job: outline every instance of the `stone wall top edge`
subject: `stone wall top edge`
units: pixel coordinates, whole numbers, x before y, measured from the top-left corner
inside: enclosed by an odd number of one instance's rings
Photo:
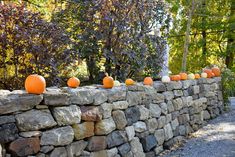
[[[156,88],[155,85],[161,84],[165,85],[173,83],[177,83],[181,82],[181,83],[193,81],[200,83],[209,84],[214,83],[218,83],[221,81],[221,77],[216,77],[212,78],[201,78],[197,80],[186,80],[176,81],[172,81],[168,83],[164,83],[160,81],[154,81],[154,82],[153,86],[147,86],[145,85],[141,82],[137,82],[135,85],[131,86],[125,86],[124,82],[123,84],[122,82],[121,85],[122,86],[114,87],[111,89],[106,89],[101,86],[103,85],[97,85],[99,84],[87,86],[82,86],[77,88],[61,87],[47,87],[46,90],[42,95],[50,93],[67,93],[72,92],[81,91],[102,90],[109,92],[110,91],[122,90],[133,91],[137,90],[141,91],[141,89],[137,89],[139,88],[143,88],[142,90],[144,90],[146,88]],[[33,94],[29,94],[24,90],[14,90],[12,91],[0,89],[0,97],[2,97],[10,95],[35,95]]]

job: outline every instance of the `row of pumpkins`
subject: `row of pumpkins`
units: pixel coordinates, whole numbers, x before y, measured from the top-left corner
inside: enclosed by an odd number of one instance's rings
[[[215,67],[211,69],[205,69],[201,75],[197,74],[193,74],[181,73],[177,75],[165,76],[163,76],[161,80],[166,83],[167,82],[173,81],[188,80],[198,79],[202,77],[203,78],[209,78],[216,77],[220,76],[220,69],[216,67]],[[46,82],[44,78],[44,77],[41,76],[36,74],[32,74],[27,77],[25,81],[25,88],[28,93],[35,94],[41,94],[45,91],[46,87]],[[120,82],[114,79],[106,74],[106,77],[103,78],[103,87],[106,88],[111,88],[115,86],[120,86]],[[68,87],[75,88],[79,87],[80,83],[80,81],[79,79],[75,77],[71,77],[67,82]],[[143,82],[144,85],[148,85],[152,86],[153,84],[153,79],[150,77],[145,77],[144,81]],[[125,82],[126,86],[134,85],[136,83],[131,78],[127,78]]]

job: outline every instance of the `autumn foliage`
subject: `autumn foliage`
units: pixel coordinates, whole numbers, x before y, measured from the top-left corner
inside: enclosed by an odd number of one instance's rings
[[[0,77],[0,88],[9,89],[20,88],[24,86],[24,81],[27,76],[34,73],[39,74],[47,78],[47,83],[50,85],[55,85],[60,82],[59,75],[61,70],[65,68],[70,62],[72,57],[72,50],[67,49],[70,42],[70,40],[63,30],[54,23],[48,22],[42,19],[40,14],[32,12],[26,9],[24,5],[4,4],[0,4],[0,71],[2,75]]]

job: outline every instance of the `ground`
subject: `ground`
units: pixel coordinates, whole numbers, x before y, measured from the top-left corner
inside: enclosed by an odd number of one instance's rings
[[[166,155],[162,155],[165,157],[235,157],[235,107],[231,107],[231,111],[227,112],[220,116],[215,119],[211,120],[208,124],[191,135],[192,138],[190,138],[183,143],[179,148],[174,151],[171,152]]]

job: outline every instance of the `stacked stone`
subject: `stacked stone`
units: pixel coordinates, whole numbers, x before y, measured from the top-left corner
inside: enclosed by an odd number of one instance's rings
[[[48,88],[46,93],[42,95],[34,95],[25,93],[25,91],[15,91],[11,92],[3,90],[0,91],[0,140],[2,152],[2,156],[16,156],[59,157],[73,157],[77,156],[86,157],[149,157],[156,156],[164,150],[179,142],[190,133],[197,130],[208,120],[217,116],[223,111],[223,103],[220,78],[206,79],[202,79],[196,80],[190,80],[166,83],[155,82],[152,87],[139,84],[127,87],[123,86],[110,89],[105,89],[90,86],[73,89],[66,87],[60,89],[54,88]]]

